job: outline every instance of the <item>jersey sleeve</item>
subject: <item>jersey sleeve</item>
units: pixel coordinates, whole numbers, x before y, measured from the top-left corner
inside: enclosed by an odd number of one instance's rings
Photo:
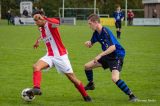
[[[110,36],[111,42],[112,45],[116,45],[116,41],[112,32],[108,29],[108,32]]]
[[[112,32],[108,29],[107,30],[108,34],[109,32],[111,43],[111,45],[115,45],[117,49],[117,46],[121,45],[119,43],[114,36]]]
[[[96,35],[96,33],[94,32],[90,41],[91,41],[92,44],[96,43],[98,41]]]
[[[118,57],[122,57],[122,59],[125,55],[125,49],[122,47],[113,34],[110,29],[106,28],[105,28],[107,31],[110,37],[110,45],[108,46],[115,45],[116,49],[114,52],[117,58]]]
[[[108,42],[109,46],[115,45],[114,44],[112,38],[113,34],[109,29],[105,28],[104,31],[106,34],[106,39],[107,39],[109,43]]]
[[[50,23],[55,24],[60,24],[60,21],[58,19],[54,18],[45,18],[44,16],[44,19]]]

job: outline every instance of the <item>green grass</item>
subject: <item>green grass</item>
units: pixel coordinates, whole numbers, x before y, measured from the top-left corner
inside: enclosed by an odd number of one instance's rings
[[[137,27],[139,26],[131,27],[123,27],[122,32],[122,39],[119,40],[126,50],[126,55],[122,72],[121,77],[128,85],[133,91],[136,95],[141,101],[136,103],[132,103],[128,101],[128,97],[122,92],[112,83],[111,78],[111,73],[108,69],[104,71],[102,68],[95,69],[94,76],[96,87],[95,91],[88,91],[89,95],[93,98],[93,103],[85,103],[80,95],[74,87],[67,78],[63,75],[57,73],[55,69],[52,69],[48,72],[43,72],[43,78],[41,87],[43,92],[43,95],[36,98],[33,102],[29,103],[24,102],[21,98],[21,92],[24,88],[28,87],[32,87],[32,65],[41,57],[46,54],[45,47],[42,42],[39,48],[35,50],[32,47],[36,39],[39,35],[39,33],[36,26],[10,26],[6,25],[6,21],[0,21],[0,72],[1,70],[0,79],[0,106],[60,106],[108,106],[112,105],[129,106],[149,106],[153,105],[156,106],[160,105],[160,64],[159,66],[160,60],[160,27],[143,27],[145,26]],[[90,39],[92,32],[86,24],[82,24],[75,26],[60,26],[60,30],[61,36],[65,45],[68,50],[70,59],[74,70],[78,78],[82,80],[85,85],[87,82],[84,71],[83,66],[85,63],[94,58],[97,54],[101,52],[100,45],[96,44],[93,48],[89,49],[84,46],[84,42]],[[111,30],[115,33],[115,27],[110,27]]]

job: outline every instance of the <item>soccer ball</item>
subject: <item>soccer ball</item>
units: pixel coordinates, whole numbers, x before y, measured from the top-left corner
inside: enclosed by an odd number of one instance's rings
[[[26,88],[22,90],[21,95],[21,96],[24,101],[30,102],[34,100],[35,98],[35,96],[30,97],[25,93],[28,91],[32,89],[33,88]]]

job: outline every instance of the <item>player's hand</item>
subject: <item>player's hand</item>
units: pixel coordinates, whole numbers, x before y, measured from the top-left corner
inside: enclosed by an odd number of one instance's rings
[[[120,20],[123,21],[125,19],[123,18]]]
[[[93,46],[92,45],[91,41],[86,41],[85,44],[85,46],[89,48]]]
[[[116,20],[114,18],[114,23],[116,23]]]
[[[35,47],[35,49],[39,47],[39,41],[37,40],[33,46],[34,49]]]
[[[97,63],[98,61],[98,60],[103,56],[99,55],[94,58],[94,62]]]

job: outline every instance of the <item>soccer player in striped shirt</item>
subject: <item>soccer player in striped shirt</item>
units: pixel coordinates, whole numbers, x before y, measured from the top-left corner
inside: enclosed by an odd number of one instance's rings
[[[88,18],[88,23],[90,27],[94,32],[91,38],[91,40],[85,42],[85,45],[89,48],[91,48],[96,42],[100,43],[102,50],[102,52],[97,55],[94,59],[85,64],[85,73],[87,77],[89,83],[86,85],[85,89],[88,90],[94,90],[95,88],[93,78],[93,69],[96,68],[101,67],[105,69],[109,68],[112,74],[112,80],[125,94],[129,96],[129,100],[132,101],[137,101],[137,99],[127,85],[121,78],[120,80],[120,74],[123,64],[123,60],[125,56],[125,50],[117,40],[112,33],[108,28],[104,27],[100,24],[100,20],[98,16],[95,14],[91,14]]]
[[[42,74],[41,70],[49,68],[54,67],[58,70],[57,71],[62,73],[66,75],[68,79],[72,82],[81,94],[84,99],[86,102],[90,102],[91,100],[84,88],[83,84],[82,83],[79,79],[78,80],[73,72],[72,67],[68,58],[68,56],[67,51],[62,42],[57,26],[59,25],[59,21],[57,19],[53,18],[46,18],[41,11],[38,11],[34,13],[33,17],[36,24],[38,26],[41,33],[41,35],[36,42],[34,46],[34,48],[37,48],[39,45],[39,41],[41,38],[44,42],[46,46],[47,50],[47,54],[37,61],[33,66],[33,89],[32,89],[27,92],[28,96],[33,97],[33,95],[41,95],[42,93],[40,89],[41,79],[41,72]]]

